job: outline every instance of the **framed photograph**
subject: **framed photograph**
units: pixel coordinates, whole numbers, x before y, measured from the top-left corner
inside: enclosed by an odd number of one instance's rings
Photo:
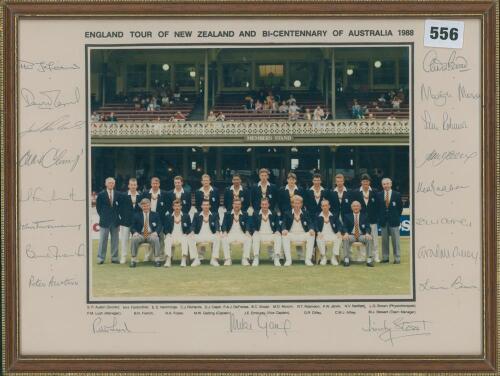
[[[2,178],[2,329],[4,373],[103,373],[370,372],[497,372],[497,332],[498,149],[498,1],[240,2],[50,2],[28,3],[13,1],[2,4]]]

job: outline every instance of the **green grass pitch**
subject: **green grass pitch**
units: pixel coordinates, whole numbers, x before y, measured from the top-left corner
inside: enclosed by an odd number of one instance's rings
[[[354,263],[349,267],[327,265],[323,266],[306,267],[303,261],[299,261],[295,252],[292,253],[293,265],[289,267],[275,267],[265,251],[261,253],[259,267],[244,267],[240,265],[241,249],[232,249],[233,265],[228,267],[221,266],[217,268],[209,265],[209,260],[205,259],[199,267],[180,268],[180,253],[178,247],[175,251],[173,267],[169,268],[157,268],[150,262],[142,262],[142,252],[139,256],[139,262],[136,268],[130,268],[128,264],[110,264],[109,251],[104,265],[98,265],[96,261],[98,240],[93,241],[91,282],[93,298],[167,298],[198,296],[206,297],[217,296],[238,296],[242,297],[263,296],[343,296],[347,297],[355,295],[411,295],[410,237],[401,237],[401,264],[396,265],[392,263],[392,248],[391,252],[391,263],[386,264],[378,263],[373,268],[369,268],[363,263]]]

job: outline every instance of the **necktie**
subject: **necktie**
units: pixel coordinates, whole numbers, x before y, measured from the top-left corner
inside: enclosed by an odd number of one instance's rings
[[[385,191],[385,202],[386,208],[389,208],[389,192],[387,191]]]
[[[359,214],[355,214],[354,229],[354,235],[356,239],[357,241],[358,239],[360,234],[359,227]]]
[[[148,220],[148,216],[145,212],[144,217],[144,229],[143,234],[144,232],[144,238],[147,238],[149,234],[148,227],[149,227]]]
[[[112,191],[108,191],[108,195],[109,201],[110,206],[112,206]]]

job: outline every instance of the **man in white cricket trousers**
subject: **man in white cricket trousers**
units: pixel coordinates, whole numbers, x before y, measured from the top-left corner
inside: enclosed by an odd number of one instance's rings
[[[139,246],[143,243],[148,243],[153,250],[155,258],[154,263],[156,267],[161,267],[160,256],[160,249],[159,234],[162,230],[161,219],[158,213],[151,211],[151,203],[149,199],[143,198],[140,203],[142,210],[140,213],[136,213],[134,217],[134,222],[132,226],[131,253],[131,262],[130,267],[135,268],[137,263],[137,255]]]
[[[292,264],[291,253],[291,242],[306,242],[306,246],[305,265],[309,266],[313,266],[312,258],[315,238],[315,229],[313,221],[309,217],[308,213],[302,210],[303,202],[303,198],[297,195],[292,197],[292,210],[284,214],[282,225],[282,242],[286,260],[284,266],[289,266]]]
[[[126,264],[127,255],[129,248],[129,240],[131,232],[130,227],[131,229],[135,214],[140,212],[141,208],[139,203],[141,198],[139,193],[137,190],[137,180],[134,178],[130,178],[128,185],[128,192],[119,194],[119,207],[120,237],[120,249],[121,255],[120,264]]]
[[[244,266],[250,266],[249,262],[252,240],[250,233],[249,220],[247,213],[241,210],[242,203],[240,198],[234,197],[232,205],[232,211],[224,213],[224,216],[221,228],[222,232],[222,244],[225,260],[224,265],[229,267],[232,263],[231,254],[231,245],[237,243],[243,244],[243,253],[241,263]]]
[[[251,229],[253,232],[252,238],[254,259],[253,260],[252,266],[259,266],[259,259],[261,244],[261,242],[272,242],[274,251],[273,255],[275,266],[281,266],[279,258],[281,251],[281,237],[279,217],[270,210],[270,203],[268,198],[261,198],[261,208],[259,211],[255,211],[252,217]]]
[[[321,256],[320,265],[327,265],[326,248],[326,244],[329,242],[333,242],[333,247],[332,251],[331,264],[335,266],[339,265],[338,261],[340,246],[342,242],[342,226],[340,222],[339,217],[331,213],[330,208],[330,202],[326,199],[322,199],[321,206],[322,211],[318,215],[316,219],[317,243]]]
[[[166,267],[170,267],[172,263],[172,249],[174,245],[179,244],[181,245],[181,249],[182,257],[180,266],[184,268],[187,264],[187,260],[189,256],[189,245],[188,236],[191,231],[191,222],[189,214],[182,212],[182,203],[180,199],[173,200],[172,208],[173,210],[172,214],[167,214],[165,220],[163,227],[165,235],[165,250],[166,258],[164,266]],[[199,266],[199,260],[195,260],[191,266]]]
[[[220,241],[220,228],[218,215],[214,212],[210,211],[210,200],[203,200],[201,204],[201,213],[196,213],[194,216],[191,228],[190,243],[190,250],[191,258],[199,260],[197,248],[197,244],[201,242],[207,242],[212,244],[212,248],[211,265],[217,267],[219,266]]]
[[[372,248],[375,262],[380,262],[379,254],[378,249],[378,216],[379,212],[377,198],[377,193],[372,189],[371,185],[371,179],[369,175],[365,174],[361,176],[361,186],[358,191],[356,200],[360,202],[361,206],[361,211],[366,214],[367,214],[371,229],[372,243]]]
[[[151,189],[147,192],[143,193],[141,197],[150,199],[151,205],[151,211],[158,213],[162,221],[164,220],[165,216],[170,209],[171,208],[167,208],[167,196],[165,191],[160,188],[160,179],[157,177],[151,177]],[[160,251],[160,257],[163,258],[165,249],[165,241],[164,243],[165,236],[163,232],[159,233]],[[151,252],[148,252],[143,259],[146,261],[151,261]]]

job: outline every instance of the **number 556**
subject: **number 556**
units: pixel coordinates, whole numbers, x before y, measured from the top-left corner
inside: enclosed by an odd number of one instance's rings
[[[436,26],[432,26],[430,29],[430,38],[433,39],[450,40],[454,41],[458,39],[458,29],[456,28],[440,27]]]

